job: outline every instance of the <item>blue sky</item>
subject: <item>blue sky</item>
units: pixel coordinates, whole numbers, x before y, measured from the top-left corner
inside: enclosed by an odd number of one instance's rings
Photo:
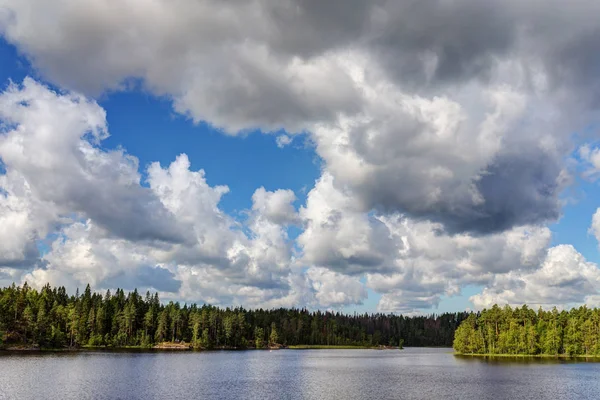
[[[82,14],[98,31],[64,21],[49,31],[26,35],[44,13],[28,15],[16,2],[10,7],[15,16],[0,32],[0,81],[4,92],[11,80],[19,85],[29,76],[39,86],[18,89],[28,104],[52,89],[61,93],[78,92],[99,106],[90,111],[73,102],[74,118],[104,111],[110,136],[93,146],[104,165],[72,155],[82,173],[66,178],[65,192],[51,191],[35,178],[36,160],[22,160],[0,141],[0,160],[8,160],[0,174],[23,177],[37,198],[22,197],[15,183],[0,183],[10,210],[20,203],[31,226],[23,226],[23,249],[9,252],[5,266],[0,251],[0,278],[78,286],[87,278],[99,289],[117,282],[133,286],[146,268],[161,268],[157,276],[171,276],[178,292],[164,290],[166,298],[255,306],[300,306],[341,309],[345,311],[440,312],[479,308],[494,302],[570,305],[594,300],[598,287],[586,266],[600,264],[597,232],[590,229],[600,194],[597,181],[582,176],[598,167],[592,158],[597,144],[594,109],[571,99],[586,99],[586,87],[554,77],[552,52],[533,53],[546,81],[563,83],[562,95],[519,82],[521,69],[486,68],[509,54],[524,61],[530,50],[519,47],[527,41],[493,42],[491,36],[503,37],[513,26],[497,20],[488,38],[472,32],[479,45],[464,48],[457,62],[447,55],[462,31],[442,37],[431,32],[406,33],[406,44],[392,30],[403,24],[399,11],[386,39],[365,45],[376,36],[360,31],[321,32],[313,38],[304,23],[282,31],[276,20],[257,20],[240,29],[238,37],[214,21],[215,42],[191,36],[195,25],[149,30],[135,12],[130,27],[116,27],[138,35],[120,36],[100,14]],[[113,155],[120,148],[139,160],[140,187],[120,186],[127,160]],[[49,118],[26,132],[9,132],[7,137],[22,141],[47,129],[62,139],[62,121]],[[589,283],[590,293],[569,286],[565,276],[572,272]],[[434,54],[435,68],[426,79],[420,73],[431,67],[407,62]],[[85,137],[64,133],[70,150],[89,144]],[[8,106],[13,100],[6,94],[4,119],[23,118]],[[552,294],[540,281],[556,279],[563,292]],[[563,67],[577,76],[580,59],[576,53],[572,62]],[[87,205],[80,198],[103,196],[104,204]],[[58,96],[41,108],[58,106],[68,95]],[[479,27],[458,19],[456,25],[475,32]],[[76,193],[89,182],[99,193]],[[47,216],[29,204],[50,204]],[[32,148],[27,151],[53,157],[52,150]],[[578,152],[585,143],[593,150],[587,159]],[[278,146],[279,135],[289,135],[292,144]],[[28,252],[32,236],[41,254]],[[580,119],[587,128],[586,137],[578,136]],[[224,185],[230,190],[221,196],[215,187]],[[273,28],[268,35],[256,27],[263,25]],[[559,183],[568,172],[571,184]],[[114,173],[115,184],[102,180]],[[446,18],[462,18],[457,10]],[[161,290],[159,281],[149,289]],[[148,168],[157,161],[161,169]]]

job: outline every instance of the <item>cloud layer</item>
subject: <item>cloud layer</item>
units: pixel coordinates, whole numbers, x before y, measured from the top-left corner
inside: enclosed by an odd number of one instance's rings
[[[378,308],[383,311],[410,311],[437,305],[443,296],[457,295],[466,284],[486,287],[472,302],[479,307],[491,302],[580,303],[597,291],[590,264],[571,246],[550,247],[551,234],[547,226],[561,215],[561,193],[574,181],[570,157],[577,147],[594,138],[597,114],[600,56],[599,4],[592,0],[575,0],[566,7],[557,0],[430,1],[426,2],[281,0],[199,1],[87,1],[0,0],[0,33],[30,60],[42,77],[68,91],[60,94],[29,78],[0,94],[0,159],[5,172],[0,177],[0,273],[11,279],[20,274],[39,283],[49,280],[74,285],[88,280],[100,288],[122,284],[150,287],[184,298],[223,303],[242,302],[259,305],[313,305],[332,308],[364,301],[367,287],[383,295]],[[278,134],[278,146],[290,145],[296,133],[307,133],[323,163],[322,174],[299,208],[293,191],[257,188],[243,222],[223,212],[218,204],[229,188],[208,186],[204,171],[192,171],[184,153],[167,166],[151,164],[143,183],[137,159],[123,149],[105,150],[99,145],[108,135],[105,112],[91,99],[99,94],[136,88],[172,99],[174,110],[197,122],[206,121],[225,134],[236,135],[255,130]],[[592,178],[596,177],[598,150],[585,144],[578,152]],[[570,290],[545,290],[562,268],[575,271],[578,277],[555,284]],[[287,237],[290,224],[302,229],[296,241]],[[51,243],[40,255],[40,240]],[[591,231],[600,231],[597,214]],[[568,294],[575,289],[586,296]]]
[[[543,223],[556,219],[561,212],[558,197],[564,186],[563,158],[571,150],[570,133],[592,122],[597,86],[593,65],[597,65],[596,19],[590,17],[599,7],[593,0],[578,0],[565,12],[558,1],[489,1],[484,4],[468,1],[415,3],[379,1],[323,2],[287,0],[276,3],[252,0],[229,3],[208,0],[195,2],[161,0],[142,7],[134,0],[119,2],[61,0],[51,6],[42,1],[4,0],[0,23],[5,37],[18,46],[51,81],[91,95],[129,87],[131,79],[139,79],[147,90],[173,98],[174,109],[198,121],[206,121],[231,134],[256,129],[265,131],[312,132],[318,154],[325,160],[327,171],[352,189],[364,212],[376,208],[441,222],[449,231],[485,233],[502,231],[519,225]],[[290,137],[282,136],[282,146]],[[562,27],[557,37],[555,26]]]

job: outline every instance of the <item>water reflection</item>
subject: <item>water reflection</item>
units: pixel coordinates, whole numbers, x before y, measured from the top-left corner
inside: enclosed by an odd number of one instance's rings
[[[600,363],[600,357],[554,357],[550,356],[546,357],[524,356],[512,356],[508,355],[496,356],[481,356],[459,355],[453,355],[458,360],[467,362],[478,363],[484,362],[490,364],[564,364],[587,363]]]
[[[40,354],[0,354],[0,399],[187,399],[191,398],[214,399],[300,399],[433,399],[524,399],[597,398],[600,391],[600,364],[584,359],[526,358],[454,356],[449,349],[411,349],[401,351],[341,350],[198,352],[169,353],[157,352],[96,352]]]

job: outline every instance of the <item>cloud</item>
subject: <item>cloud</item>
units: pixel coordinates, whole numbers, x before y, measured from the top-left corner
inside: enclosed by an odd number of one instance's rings
[[[433,306],[437,307],[440,301],[440,297],[439,293],[432,292],[428,293],[421,290],[396,290],[392,292],[384,294],[381,298],[377,306],[377,311],[384,313],[388,313],[411,314],[417,312],[416,310],[425,309],[429,309]]]
[[[593,215],[591,225],[588,231],[589,233],[593,234],[598,242],[600,243],[600,209],[599,207]]]
[[[323,307],[337,307],[347,305],[361,304],[367,297],[367,291],[365,286],[356,277],[352,277],[334,272],[325,268],[313,267],[308,269],[306,274],[310,280],[315,293],[315,297],[318,304]]]
[[[0,195],[0,238],[0,266],[9,267],[28,267],[36,262],[39,256],[39,252],[36,245],[38,230],[44,230],[44,217],[43,208],[33,204],[29,189],[22,179],[11,174],[0,175],[0,188],[4,191]]]
[[[93,0],[82,2],[63,0],[51,6],[41,0],[4,0],[1,18],[3,35],[23,49],[48,76],[64,85],[91,91],[119,88],[123,81],[132,76],[144,78],[150,87],[180,96],[186,96],[185,81],[193,77],[215,90],[219,84],[227,91],[215,99],[217,104],[237,90],[246,98],[261,93],[277,94],[291,102],[273,103],[272,110],[298,103],[298,99],[311,93],[291,90],[294,80],[300,83],[305,71],[284,68],[320,59],[323,55],[350,48],[360,49],[381,64],[392,80],[423,90],[432,86],[461,84],[472,79],[485,80],[493,74],[499,60],[515,54],[543,64],[555,86],[585,82],[592,74],[597,58],[591,50],[598,46],[593,39],[597,22],[592,16],[600,7],[592,0],[577,0],[565,11],[558,0],[503,1],[495,0],[479,3],[463,0],[451,2],[403,3],[363,0],[322,2],[307,0],[285,0],[275,3],[251,0],[228,3],[211,0],[190,3],[182,0],[161,1],[142,7],[134,0],[110,3]],[[269,57],[283,70],[272,75],[263,74],[266,67],[259,59]],[[212,86],[199,76],[199,71],[222,78]],[[269,114],[263,106],[271,102],[272,96],[258,102],[263,116]],[[300,117],[309,110],[319,113],[316,108],[300,108],[295,113]],[[191,91],[194,98],[203,98],[196,85]],[[323,94],[329,86],[325,84],[318,90]],[[564,28],[560,34],[554,29],[556,25]],[[335,79],[336,70],[326,76]],[[211,90],[206,99],[218,92]],[[285,119],[289,109],[279,117]]]
[[[588,144],[584,144],[579,148],[578,153],[581,163],[584,169],[583,176],[593,181],[597,179],[600,172],[600,149],[596,147],[592,147]]]
[[[511,272],[496,276],[490,286],[485,288],[482,293],[471,297],[471,301],[479,308],[488,307],[494,304],[521,304],[526,303],[532,306],[540,305],[546,307],[556,305],[565,307],[585,303],[590,299],[597,299],[600,288],[600,270],[596,264],[588,261],[570,245],[559,245],[550,249],[546,258],[540,268],[529,272]]]
[[[306,207],[301,208],[300,213],[305,229],[298,239],[302,257],[298,260],[300,264],[313,265],[347,277],[366,277],[366,287],[383,295],[377,309],[383,312],[412,312],[416,308],[428,308],[437,306],[443,296],[457,295],[465,285],[486,285],[498,274],[503,274],[513,271],[533,271],[544,261],[551,237],[549,228],[532,225],[513,228],[508,231],[485,235],[447,233],[441,224],[413,219],[401,214],[366,214],[356,209],[352,197],[342,189],[337,187],[332,176],[324,174],[308,195]]]
[[[292,191],[280,190],[272,193],[259,188],[253,197],[253,205],[245,225],[241,225],[231,217],[220,210],[218,206],[221,196],[229,190],[225,187],[210,187],[206,182],[203,171],[189,171],[190,164],[186,155],[181,155],[164,170],[158,163],[153,163],[148,170],[148,181],[151,188],[168,210],[172,212],[178,221],[191,225],[190,235],[193,239],[193,244],[177,245],[157,255],[162,262],[172,262],[195,269],[203,269],[221,279],[223,284],[249,284],[259,287],[285,286],[284,277],[289,270],[291,250],[283,224],[293,218],[294,210],[289,203],[295,199]]]
[[[283,134],[280,135],[276,137],[276,143],[279,148],[283,148],[290,144],[293,140],[293,137]]]
[[[428,308],[437,306],[443,296],[450,297],[460,294],[462,288],[468,285],[486,285],[499,275],[513,271],[524,272],[535,270],[545,258],[551,236],[549,228],[527,227],[515,228],[509,231],[485,236],[475,236],[467,234],[453,235],[444,234],[439,225],[426,222],[413,221],[400,216],[393,217],[380,217],[387,227],[395,241],[403,244],[403,250],[386,261],[392,266],[390,273],[367,273],[366,286],[383,295],[378,305],[378,310],[385,312],[393,311],[406,312],[413,308]]]
[[[305,226],[297,241],[303,252],[303,257],[302,261],[309,265],[324,266],[334,271],[350,275],[357,275],[367,272],[374,272],[380,270],[389,271],[390,266],[385,262],[387,258],[398,252],[397,244],[390,240],[388,228],[377,219],[362,212],[355,207],[352,196],[336,188],[333,176],[324,173],[309,193],[307,199],[306,207],[301,207],[300,214]]]
[[[331,118],[336,109],[351,111],[357,110],[356,94],[348,77],[337,73],[337,64],[310,48],[315,44],[325,50],[318,31],[309,38],[311,45],[298,40],[290,28],[294,24],[296,32],[307,28],[294,22],[296,13],[321,20],[319,7],[306,3],[297,10],[293,1],[270,5],[260,1],[243,1],[229,4],[217,1],[188,2],[179,0],[175,2],[161,1],[140,8],[136,1],[127,1],[116,5],[93,0],[83,3],[66,0],[52,7],[36,1],[24,7],[22,3],[5,1],[0,26],[5,37],[23,49],[47,77],[65,87],[94,95],[108,89],[121,89],[129,77],[141,77],[148,88],[156,93],[174,96],[176,109],[196,120],[206,120],[230,133],[255,128],[296,131],[303,130],[306,118],[318,120]],[[41,41],[30,28],[45,20],[49,16],[57,22],[56,26],[44,25],[47,34]],[[310,61],[296,56],[296,48],[312,56]],[[335,7],[330,10],[334,16],[340,10]],[[290,22],[284,25],[280,15]]]
[[[26,275],[22,279],[35,286],[42,286],[49,282],[53,285],[64,285],[72,291],[89,283],[94,289],[106,289],[119,287],[130,290],[137,288],[141,290],[155,290],[163,292],[177,292],[181,284],[169,269],[156,264],[156,260],[153,256],[153,247],[123,239],[106,236],[104,231],[96,226],[91,219],[84,222],[77,222],[63,228],[60,232],[57,239],[52,243],[48,252],[43,256],[44,268],[35,268]]]
[[[277,224],[289,224],[297,221],[297,213],[293,205],[296,200],[295,194],[290,190],[284,190],[280,189],[273,192],[268,192],[262,187],[255,191],[252,197],[253,203],[252,209],[257,212],[259,212],[270,221]]]
[[[206,183],[203,171],[190,171],[187,156],[181,155],[166,168],[154,163],[147,168],[150,189],[181,226],[190,227],[189,236],[183,243],[135,241],[110,235],[92,220],[71,223],[62,228],[47,253],[43,256],[44,268],[35,268],[22,278],[31,284],[40,286],[48,282],[73,289],[88,283],[98,289],[120,287],[159,290],[164,298],[204,301],[216,304],[250,304],[261,305],[269,301],[274,304],[292,295],[290,285],[293,278],[290,270],[291,250],[284,227],[270,220],[283,214],[271,213],[272,209],[256,207],[248,211],[248,222],[244,227],[218,208],[220,197],[229,190],[223,186],[211,187]],[[278,205],[278,195],[293,201],[292,191],[268,192],[261,188],[262,199],[276,200],[268,203]]]
[[[36,206],[44,205],[50,207],[47,223],[55,222],[58,218],[76,214],[95,219],[97,224],[117,236],[133,240],[153,240],[180,242],[184,240],[184,236],[169,213],[149,190],[141,186],[137,159],[121,150],[103,151],[97,145],[108,136],[104,110],[94,102],[76,94],[59,94],[27,77],[21,86],[13,84],[0,95],[0,118],[7,127],[0,137],[0,156],[7,172],[3,179],[14,186],[19,179],[25,182],[26,190],[21,192],[35,197]],[[10,186],[4,189],[8,193],[17,193]],[[19,207],[26,207],[26,202],[19,202]]]
[[[175,279],[175,274],[168,269],[159,266],[153,267],[149,266],[145,266],[138,269],[134,285],[140,283],[142,287],[147,287],[156,289],[156,290],[164,292],[177,293],[181,286],[181,282]],[[120,284],[113,284],[112,287],[118,286]],[[104,283],[105,286],[111,286],[105,282]],[[123,283],[119,278],[119,282]]]
[[[3,287],[7,287],[11,285],[15,282],[20,282],[21,278],[23,274],[23,270],[21,269],[6,267],[0,267],[0,285]]]

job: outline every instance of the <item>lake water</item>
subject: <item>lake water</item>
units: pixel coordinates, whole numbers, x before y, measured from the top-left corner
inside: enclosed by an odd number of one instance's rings
[[[600,363],[543,361],[497,361],[454,357],[449,349],[408,348],[404,350],[306,350],[190,352],[173,353],[155,352],[92,352],[37,354],[0,354],[0,399],[299,399],[579,399],[600,399]]]

